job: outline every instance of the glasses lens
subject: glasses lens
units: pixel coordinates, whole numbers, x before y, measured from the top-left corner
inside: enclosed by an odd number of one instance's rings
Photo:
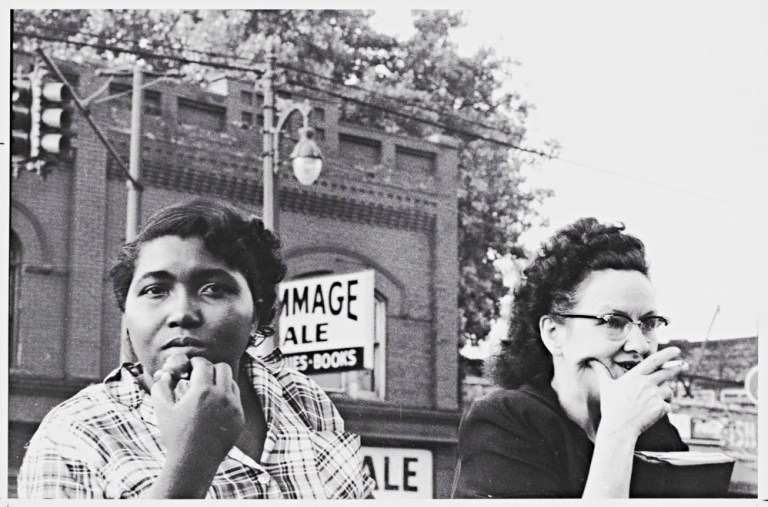
[[[667,324],[667,320],[662,317],[652,316],[641,320],[641,329],[644,334],[651,334],[657,329]]]
[[[613,337],[619,338],[625,335],[629,329],[631,322],[627,317],[619,315],[606,315],[604,319],[608,328],[609,334]]]

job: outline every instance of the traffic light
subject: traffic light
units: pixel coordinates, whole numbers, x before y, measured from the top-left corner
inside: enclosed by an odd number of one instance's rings
[[[40,72],[32,82],[32,94],[33,98],[32,109],[31,142],[30,150],[32,158],[40,156],[47,158],[51,156],[58,158],[66,159],[70,157],[71,145],[70,141],[71,109],[72,92],[66,84],[47,80],[44,73]]]
[[[32,121],[32,83],[29,75],[21,75],[13,78],[12,105],[12,129],[11,150],[13,159],[27,159],[30,155],[30,132]]]

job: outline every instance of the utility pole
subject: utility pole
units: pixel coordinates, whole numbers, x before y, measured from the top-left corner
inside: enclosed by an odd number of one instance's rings
[[[136,64],[133,69],[132,92],[131,127],[129,158],[129,173],[133,179],[126,180],[127,190],[126,219],[126,242],[134,239],[139,229],[141,210],[141,193],[142,189],[136,186],[134,182],[141,182],[141,149],[143,94],[143,72],[140,65]]]
[[[274,233],[278,233],[277,212],[277,194],[275,169],[274,165],[275,157],[275,147],[274,136],[279,135],[274,126],[275,98],[273,84],[275,72],[276,50],[276,40],[271,36],[267,41],[267,55],[266,70],[262,77],[264,98],[263,109],[263,145],[262,149],[263,157],[263,216],[265,227]]]
[[[143,72],[139,63],[136,63],[133,69],[132,90],[131,126],[129,153],[129,173],[131,177],[126,180],[127,190],[125,242],[132,241],[137,235],[140,223],[141,205],[141,194],[142,188],[138,187],[134,182],[140,182],[141,174],[141,149],[143,94]],[[133,348],[123,319],[121,326],[121,336],[120,359],[121,363],[138,361]]]
[[[307,99],[302,103],[287,99],[276,98],[274,88],[275,72],[277,52],[280,42],[276,36],[271,36],[266,43],[266,62],[261,80],[264,97],[263,108],[262,148],[263,164],[263,220],[266,228],[277,235],[279,231],[278,189],[279,185],[279,150],[280,132],[293,112],[298,112],[303,116],[304,127],[300,133],[300,139],[290,156],[297,180],[304,185],[311,185],[319,175],[322,168],[322,154],[319,148],[312,140],[312,132],[309,126],[309,117],[313,108]],[[272,338],[273,347],[279,347],[279,318],[275,323],[275,334]]]

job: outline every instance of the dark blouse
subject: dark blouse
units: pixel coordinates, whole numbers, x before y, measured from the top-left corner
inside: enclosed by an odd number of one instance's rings
[[[588,476],[594,445],[583,429],[565,415],[549,382],[545,381],[525,385],[515,390],[499,389],[475,401],[462,419],[459,431],[459,457],[453,489],[453,498],[581,497]],[[681,451],[689,450],[666,415],[640,436],[635,450],[656,451]]]

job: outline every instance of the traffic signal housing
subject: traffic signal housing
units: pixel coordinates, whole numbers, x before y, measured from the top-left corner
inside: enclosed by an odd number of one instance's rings
[[[32,111],[31,154],[32,158],[38,157],[68,159],[71,154],[71,133],[70,129],[72,116],[70,103],[73,97],[69,86],[63,83],[50,81],[41,72],[36,80],[32,80],[32,92],[33,98]]]
[[[29,75],[14,76],[13,82],[11,119],[12,127],[11,150],[12,159],[26,159],[30,157],[30,144],[31,138],[30,134],[32,122],[32,103],[33,105],[32,81]]]

